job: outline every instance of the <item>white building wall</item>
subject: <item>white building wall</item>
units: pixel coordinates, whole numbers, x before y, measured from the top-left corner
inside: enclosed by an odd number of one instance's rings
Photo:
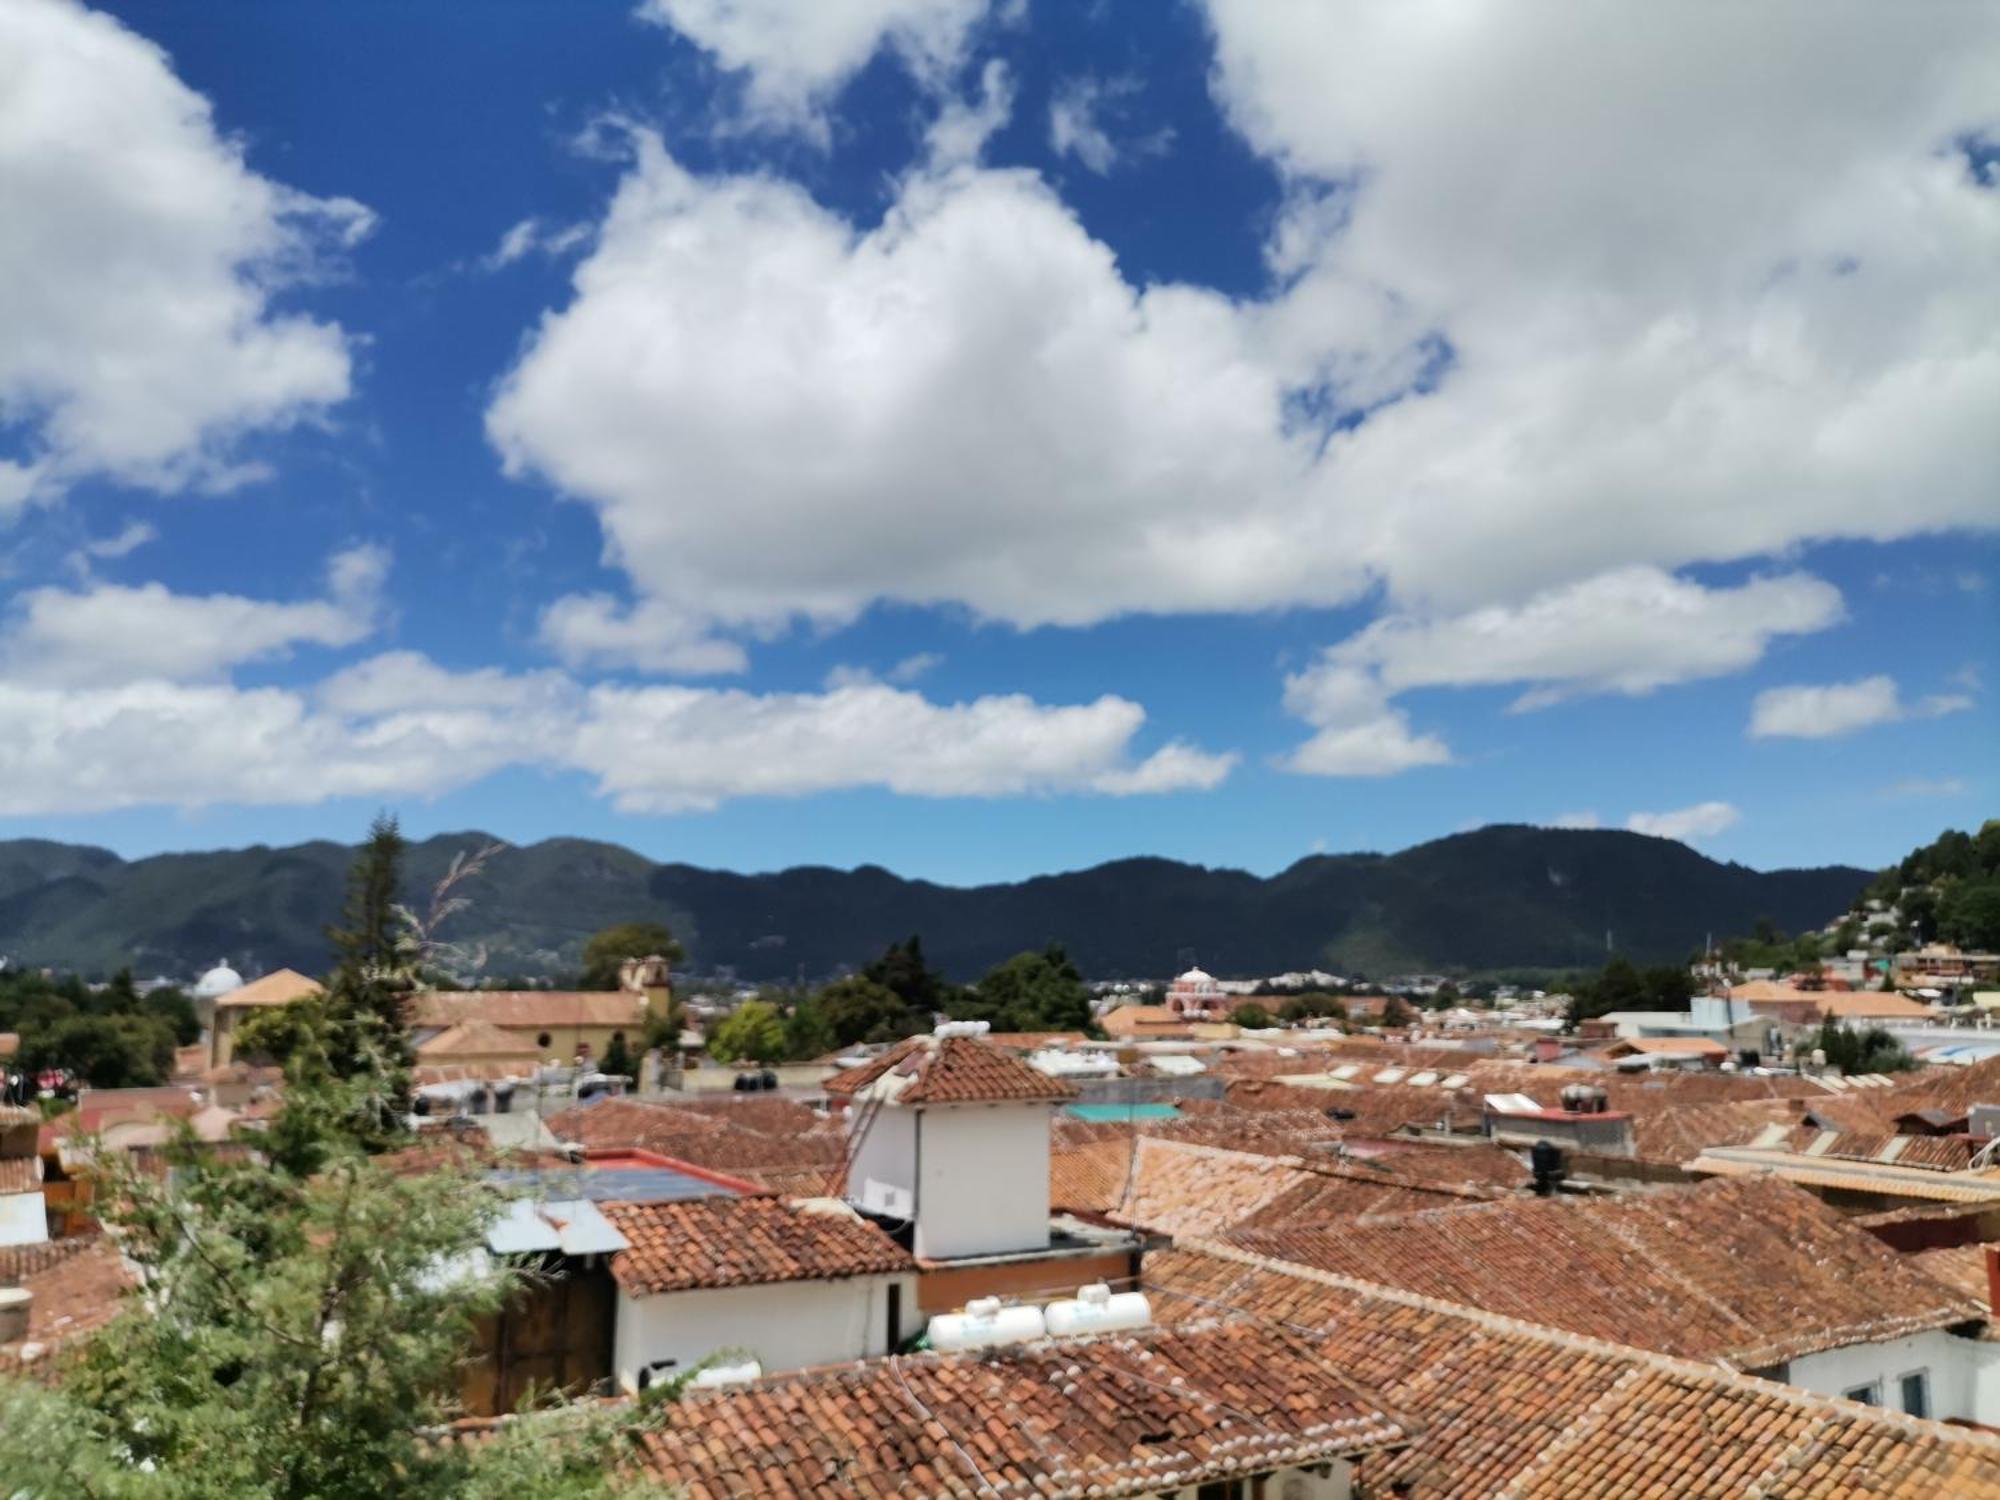
[[[1982,1342],[1936,1330],[1900,1339],[1850,1345],[1792,1360],[1784,1376],[1787,1382],[1823,1395],[1840,1396],[1851,1389],[1871,1383],[1878,1385],[1883,1405],[1892,1410],[1903,1410],[1900,1382],[1904,1375],[1921,1371],[1928,1373],[1930,1416],[1935,1419],[1965,1418],[1987,1424],[2000,1424],[2000,1344]]]
[[[887,1104],[878,1109],[863,1105],[850,1107],[850,1130],[857,1119],[865,1122],[858,1140],[850,1138],[852,1161],[848,1176],[848,1195],[858,1206],[894,1219],[907,1219],[913,1214],[916,1179],[916,1139],[918,1111]]]
[[[945,1259],[1044,1248],[1049,1242],[1049,1104],[1038,1102],[924,1107],[918,1114],[916,1161],[918,1176],[914,1253],[921,1258]]]
[[[30,1193],[0,1195],[0,1246],[39,1244],[49,1240],[44,1193],[38,1190]]]
[[[720,1350],[741,1351],[771,1373],[888,1354],[888,1310],[891,1285],[901,1286],[901,1337],[907,1338],[921,1328],[913,1276],[895,1276],[794,1282],[673,1292],[641,1298],[618,1292],[613,1360],[621,1386],[636,1391],[641,1367],[668,1358],[681,1370]]]

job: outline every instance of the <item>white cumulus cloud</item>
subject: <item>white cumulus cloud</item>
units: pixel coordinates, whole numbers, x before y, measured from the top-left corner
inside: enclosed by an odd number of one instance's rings
[[[1825,739],[1843,736],[1874,726],[1914,718],[1933,718],[1972,707],[1973,699],[1965,694],[1929,695],[1910,705],[1904,702],[1898,684],[1886,673],[1852,681],[1825,685],[1785,685],[1760,692],[1754,701],[1747,733],[1754,739],[1779,738]]]
[[[1447,760],[1450,753],[1437,737],[1413,735],[1404,712],[1389,705],[1395,695],[1416,689],[1521,684],[1526,688],[1513,707],[1527,711],[1584,693],[1643,694],[1670,685],[1739,671],[1757,662],[1774,636],[1822,630],[1843,618],[1842,596],[1830,584],[1803,574],[1755,578],[1734,588],[1708,588],[1649,567],[1630,567],[1538,593],[1517,606],[1496,605],[1454,616],[1388,615],[1325,651],[1314,665],[1287,680],[1286,706],[1320,731],[1288,763],[1292,769],[1323,774],[1379,774]]]
[[[144,806],[312,804],[336,796],[435,796],[507,767],[586,774],[622,810],[659,813],[706,809],[743,796],[795,797],[856,788],[878,788],[909,796],[1142,795],[1208,790],[1225,780],[1237,758],[1173,741],[1142,756],[1134,746],[1147,718],[1140,705],[1110,695],[1079,705],[1048,705],[1018,694],[943,703],[872,679],[809,693],[585,685],[559,671],[451,670],[416,652],[394,651],[363,660],[303,690],[243,689],[226,681],[144,678],[49,681],[0,673],[0,717],[12,730],[0,739],[0,816],[42,816]],[[198,653],[188,650],[167,665],[184,672]],[[246,638],[235,659],[258,655]]]
[[[240,664],[284,655],[300,644],[342,648],[362,640],[378,627],[389,560],[386,549],[370,545],[347,549],[329,560],[326,597],[296,602],[269,601],[228,594],[190,595],[173,593],[157,582],[134,586],[96,584],[81,589],[39,588],[18,595],[10,619],[0,630],[0,674],[10,680],[98,685],[153,679],[169,682],[215,679]]]
[[[1722,833],[1741,821],[1741,811],[1733,805],[1722,801],[1708,801],[1679,809],[1656,812],[1634,812],[1627,817],[1626,827],[1633,832],[1690,843]]]
[[[165,491],[191,486],[226,487],[256,472],[235,455],[236,440],[251,431],[287,427],[345,398],[351,385],[348,340],[339,326],[275,308],[272,296],[367,231],[372,216],[356,202],[308,197],[248,170],[240,145],[218,132],[207,100],[177,79],[164,52],[111,19],[68,0],[14,0],[0,8],[0,276],[0,421],[25,433],[22,451],[0,461],[0,512],[90,474]]]
[[[637,13],[643,18],[681,33],[712,56],[721,67],[744,76],[751,119],[768,126],[795,128],[825,139],[824,110],[833,95],[885,46],[893,50],[920,84],[935,87],[948,77],[964,55],[968,35],[987,11],[987,0],[815,0],[802,5],[792,0],[642,0]]]
[[[638,610],[668,609],[697,637],[849,622],[876,600],[960,608],[1011,625],[1083,625],[1133,612],[1220,612],[1347,603],[1380,584],[1397,634],[1449,644],[1467,679],[1521,681],[1525,708],[1573,692],[1632,692],[1747,666],[1773,634],[1819,628],[1837,595],[1795,574],[1712,590],[1678,576],[1685,565],[1763,558],[1823,537],[1887,538],[1991,523],[1989,414],[2000,407],[2000,196],[1975,180],[1955,142],[1990,126],[2000,14],[1969,7],[1909,11],[1789,0],[1722,11],[1658,7],[1643,21],[1534,0],[1501,15],[1415,2],[1379,10],[1215,0],[1216,95],[1243,136],[1284,171],[1290,197],[1270,236],[1271,288],[1247,299],[1173,283],[1135,284],[1040,178],[1018,170],[917,166],[878,224],[862,228],[772,174],[697,177],[644,135],[565,304],[545,315],[488,410],[488,432],[508,466],[594,508]],[[1437,763],[1443,745],[1382,714],[1321,746],[1326,764]],[[755,7],[687,6],[676,23],[740,67],[765,53]],[[829,72],[842,78],[886,32],[871,20]],[[1383,667],[1424,675],[1412,652],[1382,638]],[[1490,649],[1473,638],[1486,610],[1501,611]],[[1578,620],[1603,637],[1558,640]]]

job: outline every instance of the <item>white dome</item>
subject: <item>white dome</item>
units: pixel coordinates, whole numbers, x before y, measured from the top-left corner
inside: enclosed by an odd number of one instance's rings
[[[229,966],[226,960],[218,960],[216,965],[200,977],[194,988],[194,996],[199,999],[216,999],[242,987],[244,982],[241,976]]]

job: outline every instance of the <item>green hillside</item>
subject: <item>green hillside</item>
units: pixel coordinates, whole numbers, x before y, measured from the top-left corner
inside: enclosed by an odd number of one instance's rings
[[[1679,843],[1622,832],[1495,826],[1389,854],[1316,855],[1270,878],[1144,857],[1015,883],[958,888],[904,879],[878,867],[804,867],[756,876],[652,862],[617,845],[565,838],[508,850],[493,860],[452,935],[488,949],[487,974],[560,974],[575,968],[582,940],[605,924],[661,918],[683,937],[693,966],[754,979],[818,978],[867,961],[894,940],[920,932],[933,961],[963,980],[1020,950],[1060,940],[1089,976],[1162,976],[1188,952],[1220,974],[1255,974],[1318,966],[1344,971],[1564,968],[1595,962],[1610,935],[1620,951],[1640,962],[1679,960],[1711,933],[1746,931],[1761,916],[1792,930],[1817,926],[1848,907],[1872,876],[1854,868],[1764,872],[1712,861]],[[107,974],[127,964],[140,974],[190,975],[224,955],[248,974],[286,965],[317,971],[328,959],[321,928],[336,915],[349,849],[327,842],[122,860],[104,850],[39,841],[0,842],[0,952],[14,962]],[[412,897],[428,889],[456,852],[488,842],[471,831],[413,845],[409,865]]]

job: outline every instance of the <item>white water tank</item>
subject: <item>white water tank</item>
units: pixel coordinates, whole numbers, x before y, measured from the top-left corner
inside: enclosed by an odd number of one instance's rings
[[[986,1035],[990,1030],[990,1022],[983,1020],[947,1020],[936,1024],[933,1035],[938,1038],[966,1038]]]
[[[711,1365],[695,1374],[689,1382],[692,1389],[715,1389],[751,1383],[761,1377],[763,1373],[760,1363],[754,1359]]]
[[[997,1298],[981,1298],[968,1303],[962,1313],[941,1314],[932,1318],[928,1327],[928,1339],[932,1348],[942,1351],[958,1351],[1022,1343],[1044,1337],[1046,1329],[1041,1308],[1029,1305],[1002,1305]]]
[[[1151,1316],[1149,1300],[1140,1292],[1112,1293],[1107,1283],[1096,1283],[1082,1287],[1075,1298],[1051,1302],[1043,1311],[1049,1336],[1066,1336],[1138,1329],[1150,1326]]]

